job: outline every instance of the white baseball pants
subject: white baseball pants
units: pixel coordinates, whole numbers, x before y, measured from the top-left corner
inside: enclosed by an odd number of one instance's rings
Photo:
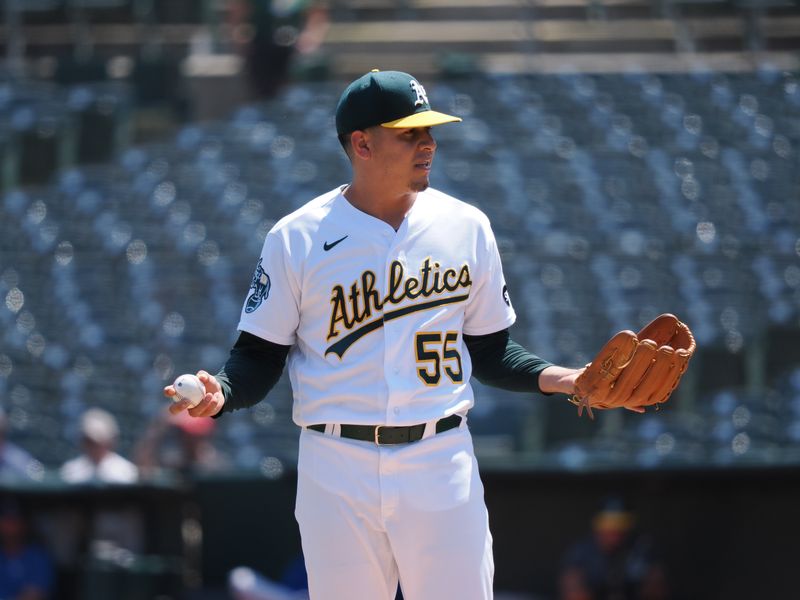
[[[494,566],[487,512],[469,430],[463,423],[461,427],[410,444],[379,447],[371,443],[334,437],[313,431],[303,430],[300,438],[296,511],[309,580],[309,591],[311,600],[394,600],[399,578],[405,600],[491,600]]]

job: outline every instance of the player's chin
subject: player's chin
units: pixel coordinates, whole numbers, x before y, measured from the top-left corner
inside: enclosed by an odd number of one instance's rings
[[[410,184],[411,191],[416,192],[420,192],[424,191],[428,188],[430,184],[428,175],[426,173],[423,177],[419,177],[412,180]]]
[[[413,183],[411,187],[411,191],[416,192],[421,192],[426,190],[429,186],[429,182],[425,181],[427,182],[417,182]]]

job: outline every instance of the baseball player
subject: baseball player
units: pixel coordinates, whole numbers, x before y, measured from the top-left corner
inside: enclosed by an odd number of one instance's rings
[[[430,128],[462,119],[432,110],[423,86],[407,73],[372,71],[348,85],[336,106],[336,130],[352,165],[352,182],[325,193],[279,221],[267,235],[241,315],[240,334],[223,369],[216,375],[198,371],[208,393],[200,404],[188,411],[193,416],[214,416],[260,402],[280,377],[287,357],[294,399],[293,420],[300,428],[296,511],[308,573],[310,597],[316,600],[393,600],[399,579],[405,600],[483,600],[492,598],[493,559],[488,517],[467,421],[474,399],[470,381],[472,375],[487,384],[515,391],[572,394],[580,370],[555,366],[512,342],[508,329],[515,321],[493,232],[486,216],[477,209],[428,186],[437,145]],[[188,408],[184,401],[170,407],[174,413]]]

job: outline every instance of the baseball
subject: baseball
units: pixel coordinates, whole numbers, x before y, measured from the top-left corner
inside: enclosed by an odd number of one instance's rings
[[[196,375],[190,374],[183,374],[176,378],[173,384],[176,394],[173,398],[174,402],[186,400],[190,403],[190,408],[197,406],[204,397],[206,393],[205,387]]]

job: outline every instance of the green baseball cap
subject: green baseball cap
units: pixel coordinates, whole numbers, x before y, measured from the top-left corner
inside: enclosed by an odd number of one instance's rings
[[[438,112],[431,109],[425,90],[419,82],[409,74],[398,71],[380,71],[375,69],[352,82],[342,93],[336,109],[336,120],[337,134],[341,135],[379,125],[389,128],[404,128],[427,127],[453,122],[461,122],[461,118]]]

